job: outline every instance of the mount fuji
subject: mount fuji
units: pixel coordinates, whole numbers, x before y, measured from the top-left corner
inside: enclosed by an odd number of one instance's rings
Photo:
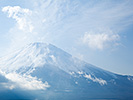
[[[125,75],[121,75],[110,72],[89,64],[86,62],[74,57],[61,49],[51,44],[39,43],[32,43],[27,45],[21,49],[11,54],[4,57],[0,58],[0,98],[3,100],[17,99],[40,100],[95,100],[132,100],[133,98],[133,76]]]

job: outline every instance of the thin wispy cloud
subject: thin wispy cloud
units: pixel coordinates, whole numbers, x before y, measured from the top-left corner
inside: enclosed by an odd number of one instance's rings
[[[17,25],[13,26],[9,31],[8,38],[10,39],[11,43],[11,49],[13,44],[14,48],[20,46],[33,42],[37,42],[37,41],[53,43],[59,45],[64,41],[68,41],[68,46],[77,45],[78,40],[80,39],[80,43],[87,44],[89,48],[92,48],[103,49],[108,46],[110,46],[118,42],[119,41],[120,42],[121,35],[120,32],[125,29],[127,28],[127,26],[131,25],[133,21],[132,15],[133,15],[132,7],[130,1],[125,1],[117,2],[117,3],[113,1],[103,1],[99,2],[93,1],[87,1],[84,3],[80,2],[82,1],[74,0],[73,1],[67,0],[56,1],[50,0],[49,1],[43,0],[45,1],[39,0],[33,0],[32,3],[32,9],[24,8],[22,8],[18,6],[12,6],[14,7],[9,6],[3,7],[2,11],[8,13],[8,17],[15,19]],[[99,29],[105,31],[103,30],[108,29],[114,33],[110,34],[109,34],[105,32],[99,32]],[[93,43],[89,43],[94,41],[98,41]],[[90,34],[91,30],[92,31],[94,32]]]

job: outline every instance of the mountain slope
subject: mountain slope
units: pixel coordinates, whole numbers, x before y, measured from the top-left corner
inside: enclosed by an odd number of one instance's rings
[[[112,73],[96,67],[78,59],[73,57],[73,56],[58,48],[50,44],[38,43],[32,43],[19,50],[14,53],[2,58],[0,58],[0,70],[3,76],[9,80],[15,83],[17,85],[14,85],[13,89],[19,88],[23,89],[27,91],[34,91],[34,93],[40,98],[44,98],[50,100],[56,100],[60,99],[67,100],[71,100],[75,99],[80,100],[82,99],[87,100],[90,98],[97,99],[124,99],[133,98],[133,77],[131,76],[124,76]],[[38,94],[36,94],[36,91],[38,91]]]

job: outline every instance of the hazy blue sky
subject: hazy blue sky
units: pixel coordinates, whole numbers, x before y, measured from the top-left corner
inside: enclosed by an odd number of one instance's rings
[[[128,74],[133,75],[133,0],[0,0],[0,57],[1,57],[19,48],[20,48],[26,44],[33,42],[45,42],[53,44],[62,49],[68,52],[74,56],[86,61],[101,68],[114,72],[122,74]]]

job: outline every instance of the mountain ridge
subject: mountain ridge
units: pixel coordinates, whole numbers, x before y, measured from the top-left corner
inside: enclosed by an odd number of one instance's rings
[[[84,98],[80,95],[77,94],[80,93],[85,96],[85,100],[87,100],[87,98],[95,98],[96,95],[98,95],[98,98],[109,98],[113,97],[119,99],[125,98],[132,97],[133,89],[133,77],[131,76],[125,76],[113,73],[94,66],[78,59],[69,54],[61,49],[51,44],[41,43],[31,43],[19,50],[12,54],[7,56],[7,57],[0,58],[0,70],[3,75],[6,78],[16,84],[9,90],[13,90],[17,88],[23,89],[27,91],[40,91],[40,90],[49,95],[50,95],[50,93],[57,98],[57,95],[65,100],[62,96],[63,93],[66,97],[71,94],[74,98],[80,96],[78,97],[81,98],[76,100],[80,100]],[[50,99],[48,100],[52,100],[51,97],[45,95],[45,96],[41,95],[40,97],[46,97]],[[104,95],[102,92],[103,90],[105,93]],[[122,94],[126,94],[125,96]],[[69,98],[70,100],[73,98]]]

